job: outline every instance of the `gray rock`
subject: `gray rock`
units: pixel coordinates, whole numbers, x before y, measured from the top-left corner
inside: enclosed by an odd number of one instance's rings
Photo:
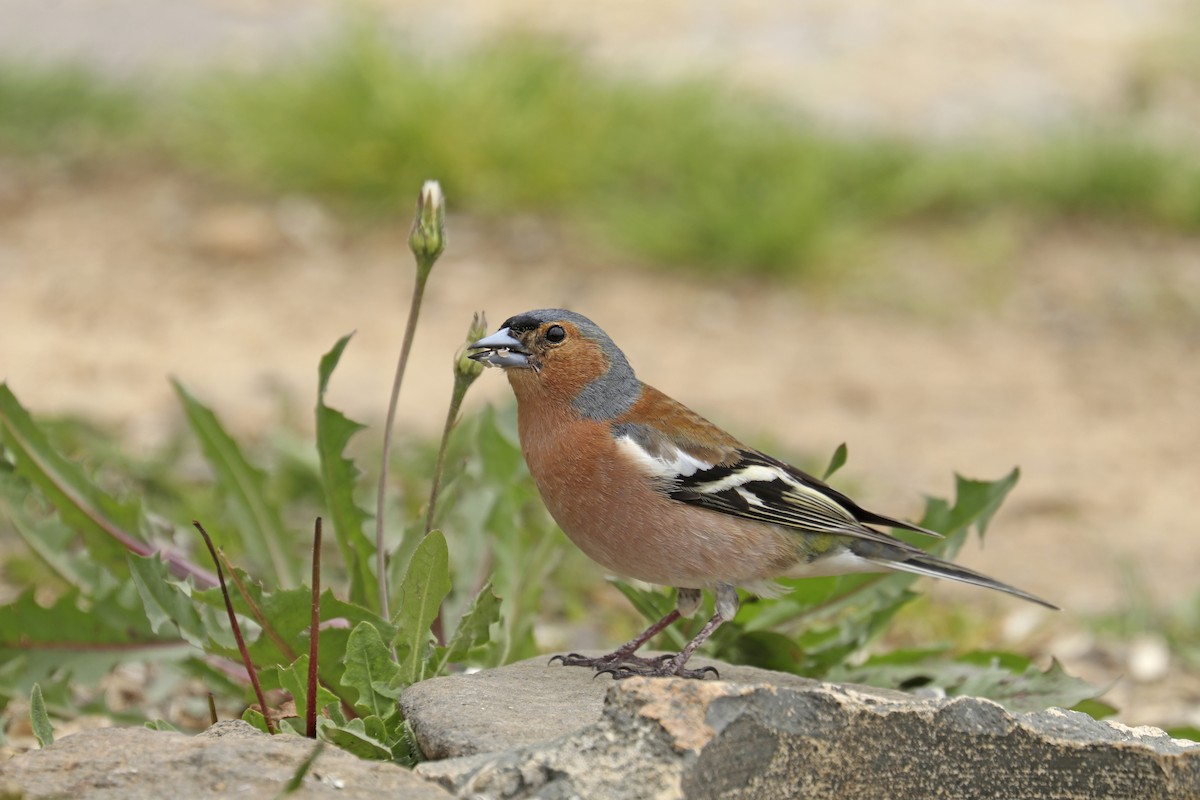
[[[594,675],[590,670],[547,664],[547,657],[538,657],[497,669],[424,681],[405,690],[399,702],[412,727],[425,757],[432,760],[496,751],[543,742],[574,731],[600,719],[608,689],[614,685],[611,677]],[[818,681],[752,667],[736,666],[698,657],[691,663],[696,666],[712,665],[719,669],[721,677],[736,683],[762,683],[799,688],[819,685]],[[907,696],[878,689],[869,689],[882,695]]]
[[[295,795],[299,798],[447,798],[446,790],[467,798],[613,798],[839,798],[1012,798],[1197,800],[1200,796],[1200,744],[1173,740],[1155,728],[1130,728],[1059,709],[1014,716],[993,702],[976,698],[930,699],[864,687],[828,684],[760,670],[719,665],[724,680],[630,679],[617,683],[583,669],[547,666],[539,659],[496,670],[426,682],[409,689],[401,700],[426,754],[443,759],[420,764],[415,774],[387,763],[363,761],[332,748],[323,752]],[[238,721],[220,723],[197,737],[139,729],[103,729],[68,736],[45,750],[23,754],[0,766],[0,797],[111,799],[275,797],[311,751],[312,741],[290,736],[269,737]]]
[[[843,798],[1138,798],[1194,800],[1200,797],[1200,745],[1171,739],[1155,728],[1131,728],[1060,709],[1014,716],[992,701],[974,698],[928,699],[863,687],[829,685],[763,671],[721,667],[723,681],[694,681],[635,678],[616,683],[583,670],[544,665],[538,660],[474,675],[431,681],[409,690],[402,702],[426,752],[461,756],[423,763],[416,771],[466,798]],[[597,696],[607,692],[597,718]],[[551,713],[543,715],[539,706],[550,701]]]
[[[0,796],[29,799],[69,798],[85,800],[196,800],[225,797],[271,798],[281,791],[313,749],[313,741],[290,735],[268,736],[239,720],[221,722],[196,737],[141,728],[114,728],[91,730],[65,737],[47,748],[18,755],[0,767]],[[372,800],[381,796],[419,800],[447,800],[446,792],[394,764],[362,760],[328,745],[313,765],[299,789],[287,797],[300,799],[334,797],[346,800]]]

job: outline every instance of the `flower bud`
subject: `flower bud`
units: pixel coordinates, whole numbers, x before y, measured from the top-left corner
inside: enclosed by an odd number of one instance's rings
[[[426,181],[421,190],[417,203],[417,209],[409,239],[410,248],[415,256],[420,274],[425,278],[445,248],[444,224],[445,220],[445,201],[438,181]]]
[[[468,385],[472,382],[482,373],[485,365],[469,358],[468,346],[487,334],[487,323],[485,313],[476,311],[464,344],[456,353],[454,371],[456,384],[461,381]]]

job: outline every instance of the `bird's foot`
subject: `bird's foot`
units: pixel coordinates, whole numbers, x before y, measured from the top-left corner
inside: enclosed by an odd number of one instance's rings
[[[710,674],[718,680],[720,676],[716,667],[708,666],[697,669],[690,669],[685,667],[686,660],[681,661],[679,654],[666,654],[650,658],[637,656],[632,653],[619,650],[603,656],[590,657],[575,653],[554,655],[548,662],[552,664],[557,661],[566,666],[580,666],[595,669],[596,675],[607,674],[618,680],[636,676],[645,677],[679,677],[702,680]]]
[[[600,656],[590,657],[575,653],[554,655],[548,663],[560,662],[565,666],[576,666],[589,667],[599,672],[626,667],[637,668],[654,668],[664,661],[672,659],[674,655],[667,655],[650,658],[646,658],[635,655],[631,652],[618,651]]]
[[[598,674],[610,674],[614,680],[620,680],[631,677],[680,677],[690,679],[704,680],[710,673],[714,678],[720,679],[719,671],[713,666],[705,666],[698,669],[687,669],[677,656],[664,656],[654,660],[649,664],[623,664],[596,669]]]

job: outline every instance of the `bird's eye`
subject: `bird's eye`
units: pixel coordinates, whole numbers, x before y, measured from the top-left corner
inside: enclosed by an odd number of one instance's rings
[[[554,325],[547,329],[545,336],[546,341],[555,344],[562,342],[566,337],[566,333],[562,326]]]

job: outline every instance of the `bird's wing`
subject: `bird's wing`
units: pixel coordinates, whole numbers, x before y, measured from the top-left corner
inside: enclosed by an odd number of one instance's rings
[[[760,452],[740,445],[702,446],[672,437],[649,425],[625,424],[614,429],[620,450],[658,481],[661,491],[673,500],[698,506],[718,512],[816,533],[841,535],[905,546],[899,539],[867,526],[873,524],[912,530],[939,537],[935,532],[863,509],[843,494],[813,476]]]

